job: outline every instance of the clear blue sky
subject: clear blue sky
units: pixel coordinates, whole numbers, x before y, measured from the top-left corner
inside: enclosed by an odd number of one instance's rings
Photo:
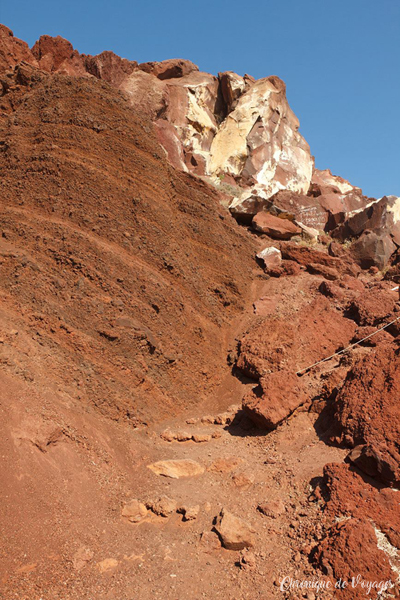
[[[81,53],[94,54],[107,50],[140,62],[178,57],[190,59],[202,69],[215,74],[219,71],[232,70],[242,74],[246,72],[258,78],[276,74],[286,81],[290,104],[300,120],[301,131],[309,143],[318,168],[329,168],[362,188],[367,195],[378,197],[387,194],[400,194],[400,0],[197,0],[155,0],[151,1],[105,0],[24,0],[10,1],[0,0],[0,21],[10,27],[16,35],[32,45],[41,34],[60,35],[70,40]]]

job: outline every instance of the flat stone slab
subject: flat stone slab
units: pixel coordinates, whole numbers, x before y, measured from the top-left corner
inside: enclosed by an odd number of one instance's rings
[[[176,479],[187,477],[196,476],[205,472],[205,468],[197,462],[190,459],[178,459],[174,460],[169,460],[161,461],[148,465],[148,468],[158,475],[159,475]]]

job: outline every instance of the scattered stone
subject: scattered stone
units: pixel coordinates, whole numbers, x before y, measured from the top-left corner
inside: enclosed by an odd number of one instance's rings
[[[279,249],[272,246],[266,248],[257,254],[257,258],[263,261],[264,266],[267,270],[272,269],[276,269],[280,267],[282,262],[282,255]]]
[[[164,517],[169,517],[173,513],[177,511],[177,505],[176,501],[166,496],[163,496],[154,502],[151,501],[146,503],[147,508],[151,510],[155,514]]]
[[[193,418],[190,418],[186,420],[186,424],[192,425],[197,423],[197,419]]]
[[[169,430],[165,430],[165,431],[161,433],[160,437],[164,440],[170,442],[174,441],[176,438],[176,434],[173,433]]]
[[[240,552],[239,559],[240,568],[244,570],[254,570],[256,566],[256,559],[255,554],[251,551],[247,549],[245,549]]]
[[[210,434],[193,434],[192,438],[195,443],[201,443],[208,442],[212,439],[212,435]]]
[[[192,439],[192,434],[190,434],[187,432],[178,432],[176,436],[177,441],[181,442],[185,442],[188,441]]]
[[[188,507],[184,506],[181,507],[176,511],[183,514],[183,520],[185,521],[196,520],[198,516],[200,509],[200,505]]]
[[[226,425],[231,423],[234,417],[235,416],[231,414],[233,413],[226,412],[216,416],[214,420],[214,424],[221,425]]]
[[[214,417],[210,415],[206,415],[208,416],[204,416],[201,418],[201,422],[204,424],[213,424],[214,422]]]
[[[274,519],[284,514],[286,510],[285,505],[282,500],[277,500],[271,501],[265,503],[259,504],[257,508],[260,512],[266,516]]]
[[[137,523],[144,519],[147,514],[147,509],[145,505],[138,500],[135,499],[124,505],[121,512],[122,516],[128,519],[130,522]]]
[[[217,432],[213,432],[212,437],[214,439],[219,439],[221,436],[222,435],[220,431],[215,431]]]
[[[224,547],[230,550],[241,550],[245,548],[254,546],[254,532],[246,522],[223,508],[216,519],[215,528],[220,537]]]
[[[217,533],[212,531],[208,531],[202,533],[200,537],[200,545],[205,552],[209,553],[221,549],[221,543]]]
[[[250,488],[253,484],[255,479],[253,474],[249,474],[242,472],[241,473],[237,473],[233,475],[232,480],[235,485],[239,488],[243,490],[246,490]]]
[[[205,472],[205,468],[196,461],[189,459],[170,459],[172,460],[159,461],[155,463],[148,465],[148,468],[158,475],[176,479],[185,477],[197,476]]]
[[[294,562],[299,563],[301,560],[301,556],[300,552],[296,552],[294,556],[293,557]]]

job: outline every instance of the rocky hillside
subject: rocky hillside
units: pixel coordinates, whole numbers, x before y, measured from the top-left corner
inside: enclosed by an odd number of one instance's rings
[[[400,527],[399,294],[400,199],[393,196],[373,199],[340,177],[318,169],[286,99],[285,84],[274,75],[256,81],[249,75],[201,73],[191,61],[177,59],[139,64],[106,52],[96,56],[81,55],[65,39],[42,36],[32,49],[0,25],[1,322],[0,441],[1,470],[0,525],[0,597],[36,600],[187,598],[334,598],[337,580],[348,582],[340,597],[351,600],[366,597],[368,582],[383,582],[384,595],[373,585],[368,597],[400,598]],[[315,582],[299,590],[295,581]]]

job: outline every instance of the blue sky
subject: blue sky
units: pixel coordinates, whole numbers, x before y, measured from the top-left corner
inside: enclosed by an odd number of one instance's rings
[[[46,0],[7,2],[3,0],[0,6],[0,21],[10,27],[16,35],[32,45],[41,34],[60,35],[70,40],[81,53],[93,54],[110,49],[122,56],[139,62],[177,57],[190,59],[202,69],[215,74],[219,71],[232,70],[242,74],[246,72],[258,78],[274,74],[286,81],[289,101],[301,124],[301,131],[309,143],[318,168],[328,168],[363,188],[365,194],[377,197],[387,194],[400,194],[400,0],[240,0],[167,1],[85,0],[62,2]]]

